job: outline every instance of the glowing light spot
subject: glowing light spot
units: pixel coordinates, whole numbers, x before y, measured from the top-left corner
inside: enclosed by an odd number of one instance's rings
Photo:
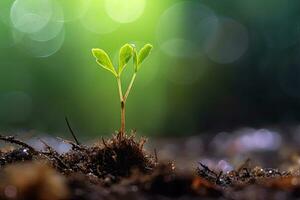
[[[50,40],[46,41],[41,41],[43,42],[33,40],[29,37],[25,37],[21,42],[21,46],[29,53],[33,56],[36,57],[47,57],[52,55],[58,51],[61,47],[63,44],[65,37],[65,32],[63,28],[62,31],[54,38]]]
[[[65,143],[57,139],[50,136],[44,135],[46,136],[38,137],[34,137],[27,141],[26,142],[37,150],[38,150],[42,151],[45,147],[45,145],[39,141],[43,140],[44,141],[59,153],[61,154],[66,153],[71,149],[71,145]]]
[[[11,8],[10,16],[13,26],[20,31],[26,33],[33,33],[38,31],[44,27],[49,21],[51,17],[52,13],[51,4],[52,3],[47,0],[38,0],[40,1],[32,0],[16,0],[13,4]]]
[[[203,49],[212,32],[214,32],[218,24],[218,20],[215,14],[212,10],[205,6],[199,3],[190,1],[184,1],[176,4],[167,9],[162,15],[158,24],[157,29],[157,39],[163,52],[170,56],[183,57],[196,57],[203,53]]]
[[[260,151],[272,151],[276,150],[281,147],[282,143],[282,139],[280,134],[281,133],[266,129],[243,128],[236,131],[232,134],[222,132],[217,135],[213,140],[211,144],[213,148],[217,145],[221,148],[217,151],[221,154],[232,154],[249,152]]]
[[[267,129],[260,129],[256,130],[252,130],[244,131],[241,136],[238,137],[235,142],[236,142],[237,146],[240,146],[240,151],[245,152],[252,151],[267,150],[265,151],[271,150],[275,150],[279,148],[281,144],[281,136],[276,132],[271,131]]]
[[[80,19],[82,25],[88,30],[92,32],[100,34],[104,34],[112,32],[117,29],[120,25],[109,17],[105,12],[99,12],[99,10],[105,10],[104,5],[103,3],[99,3],[99,0],[92,0],[92,1],[87,11],[84,16]]]
[[[145,8],[146,2],[145,0],[126,0],[128,1],[120,0],[105,0],[105,8],[108,15],[114,20],[121,23],[129,23],[134,21],[138,19],[143,13]]]
[[[225,160],[220,160],[217,165],[217,169],[220,171],[226,172],[225,173],[233,170],[233,167]]]
[[[220,18],[218,28],[214,31],[210,39],[206,45],[205,51],[208,57],[212,60],[218,63],[230,63],[235,61],[241,57],[246,51],[248,47],[248,32],[246,28],[241,24],[231,19],[227,18]]]
[[[64,17],[63,11],[62,9],[58,4],[56,1],[53,1],[52,7],[53,13],[50,20],[49,21],[42,29],[29,35],[29,36],[32,40],[41,41],[47,41],[54,38],[55,37],[60,33],[64,26],[64,21],[63,23]]]

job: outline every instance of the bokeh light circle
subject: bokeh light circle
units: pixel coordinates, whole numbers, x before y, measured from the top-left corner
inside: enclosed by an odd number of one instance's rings
[[[209,8],[198,2],[190,1],[185,1],[176,4],[167,9],[161,16],[157,28],[157,39],[159,43],[161,50],[165,53],[170,56],[183,57],[196,57],[204,52],[204,47],[206,43],[209,39],[212,32],[215,32],[218,24],[218,19],[213,11]]]
[[[65,32],[63,28],[62,31],[54,38],[50,40],[46,41],[39,41],[33,40],[29,37],[28,36],[23,38],[22,42],[21,40],[21,45],[26,51],[28,53],[35,57],[47,57],[52,55],[58,51],[60,49],[64,42],[65,36]]]
[[[64,17],[63,11],[59,4],[55,1],[52,2],[52,7],[53,13],[49,21],[43,28],[36,32],[30,34],[29,36],[32,40],[41,41],[47,41],[52,39],[58,35],[60,33],[64,26],[64,21],[63,23]]]
[[[25,33],[33,33],[38,31],[44,27],[49,21],[51,17],[52,13],[52,9],[51,2],[48,0],[16,0],[13,4],[11,8],[10,15],[11,21],[14,27],[18,30]]]
[[[216,30],[211,36],[210,40],[206,43],[205,51],[208,57],[215,62],[223,64],[229,63],[233,62],[237,60],[245,53],[248,48],[248,33],[247,29],[243,25],[232,19],[228,18],[219,18],[218,28]]]
[[[146,2],[145,0],[125,0],[127,1],[121,0],[105,0],[105,9],[108,15],[115,21],[121,23],[129,23],[134,21],[138,19],[143,13],[145,8]]]
[[[104,12],[99,12],[99,10],[104,10],[104,4],[99,2],[99,0],[91,0],[91,3],[87,10],[87,11],[82,17],[80,20],[81,24],[85,27],[84,28],[94,33],[101,34],[105,34],[110,33],[116,30],[120,25],[120,24],[116,22],[112,19]]]

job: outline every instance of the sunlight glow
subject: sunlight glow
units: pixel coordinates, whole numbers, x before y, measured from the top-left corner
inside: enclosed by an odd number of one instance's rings
[[[105,0],[105,8],[108,15],[115,21],[122,23],[129,23],[134,21],[138,19],[143,13],[145,8],[146,2],[145,0],[126,0],[128,1],[120,0]]]
[[[91,3],[87,11],[80,20],[81,24],[85,27],[84,28],[94,33],[101,34],[105,34],[110,33],[116,30],[120,25],[120,24],[112,19],[104,12],[99,12],[99,10],[105,10],[104,5],[102,1],[96,0],[91,0]]]

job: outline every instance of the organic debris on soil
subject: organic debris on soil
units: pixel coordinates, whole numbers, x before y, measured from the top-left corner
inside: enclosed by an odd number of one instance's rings
[[[71,150],[64,154],[60,154],[45,142],[41,140],[45,147],[44,151],[39,151],[12,136],[0,136],[0,140],[20,146],[20,148],[6,150],[2,149],[0,152],[1,168],[1,176],[0,183],[2,194],[1,199],[44,199],[43,194],[51,199],[114,199],[125,195],[129,199],[138,199],[142,196],[147,199],[160,198],[160,196],[171,197],[187,196],[196,197],[197,191],[192,187],[193,179],[192,175],[185,176],[176,174],[174,163],[170,162],[164,163],[158,163],[157,155],[152,156],[144,150],[145,139],[136,140],[134,135],[120,137],[119,134],[107,140],[102,139],[102,142],[89,146],[81,145],[72,141],[62,140],[72,146]],[[51,179],[59,181],[54,188],[58,185],[64,185],[59,188],[64,191],[56,190],[63,195],[57,197],[52,194],[53,188],[48,191],[45,188],[51,187]]]
[[[45,142],[41,140],[41,141],[45,146],[45,150],[39,152],[29,145],[11,136],[0,136],[0,140],[21,146],[21,148],[6,152],[0,152],[0,162],[1,166],[11,163],[28,160],[47,160],[55,169],[64,174],[70,174],[76,172],[100,178],[108,182],[117,182],[122,177],[128,177],[134,169],[146,174],[151,172],[156,164],[155,159],[152,155],[146,153],[143,147],[146,141],[145,139],[135,140],[134,133],[133,135],[120,137],[120,135],[113,136],[111,139],[105,140],[103,138],[101,143],[88,146],[78,144],[71,141],[62,140],[72,145],[72,149],[68,152],[64,154],[60,154]]]
[[[262,168],[258,166],[254,167],[250,165],[250,160],[248,159],[239,167],[235,170],[229,171],[225,173],[221,171],[217,172],[212,170],[204,164],[200,163],[197,169],[197,173],[200,178],[205,180],[216,187],[222,190],[223,196],[229,199],[296,199],[300,197],[300,178],[299,173],[293,173],[286,171],[279,171],[278,169],[268,168]]]
[[[299,173],[286,172],[275,169],[252,166],[249,159],[236,169],[226,172],[213,170],[201,162],[195,173],[178,171],[173,162],[159,162],[156,154],[153,156],[144,150],[145,139],[137,140],[134,135],[120,137],[120,134],[90,146],[82,145],[77,142],[62,140],[72,146],[71,150],[64,154],[60,154],[45,142],[41,140],[45,147],[43,151],[38,151],[26,143],[11,136],[0,136],[0,140],[19,146],[21,148],[6,148],[0,149],[0,199],[7,200],[78,200],[105,200],[125,198],[134,200],[141,199],[200,199],[297,199],[300,195],[300,178]]]
[[[237,186],[240,187],[240,186],[252,184],[259,183],[263,182],[270,178],[283,178],[292,176],[293,175],[289,172],[285,171],[281,173],[278,169],[266,168],[262,168],[257,166],[253,168],[254,167],[249,167],[249,160],[248,160],[236,170],[229,171],[225,173],[222,172],[224,171],[216,172],[210,169],[205,165],[201,163],[198,164],[201,165],[197,168],[197,172],[200,177],[216,185],[226,187],[233,187]]]

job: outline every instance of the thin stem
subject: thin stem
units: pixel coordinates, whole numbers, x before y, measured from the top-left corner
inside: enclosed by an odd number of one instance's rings
[[[123,95],[121,82],[120,77],[117,77],[118,88],[120,100],[122,103],[123,99]]]
[[[73,138],[75,141],[77,145],[81,145],[80,144],[73,130],[70,125],[69,121],[67,117],[65,117],[65,120],[70,132],[73,137]]]
[[[123,137],[125,133],[125,126],[126,120],[125,111],[125,107],[126,101],[131,90],[136,77],[136,73],[134,73],[131,80],[126,92],[125,95],[123,95],[121,82],[120,77],[117,77],[117,80],[119,92],[121,107],[121,121],[120,136]]]
[[[124,96],[124,101],[125,103],[131,90],[136,77],[136,73],[134,73],[132,77],[131,81],[126,92]]]
[[[125,102],[123,101],[121,101],[121,123],[120,136],[123,137],[125,133],[125,120],[126,122],[125,113]]]
[[[123,137],[125,133],[125,104],[124,97],[123,95],[121,82],[120,77],[117,77],[117,80],[119,92],[121,107],[121,124],[120,133],[120,137]]]

